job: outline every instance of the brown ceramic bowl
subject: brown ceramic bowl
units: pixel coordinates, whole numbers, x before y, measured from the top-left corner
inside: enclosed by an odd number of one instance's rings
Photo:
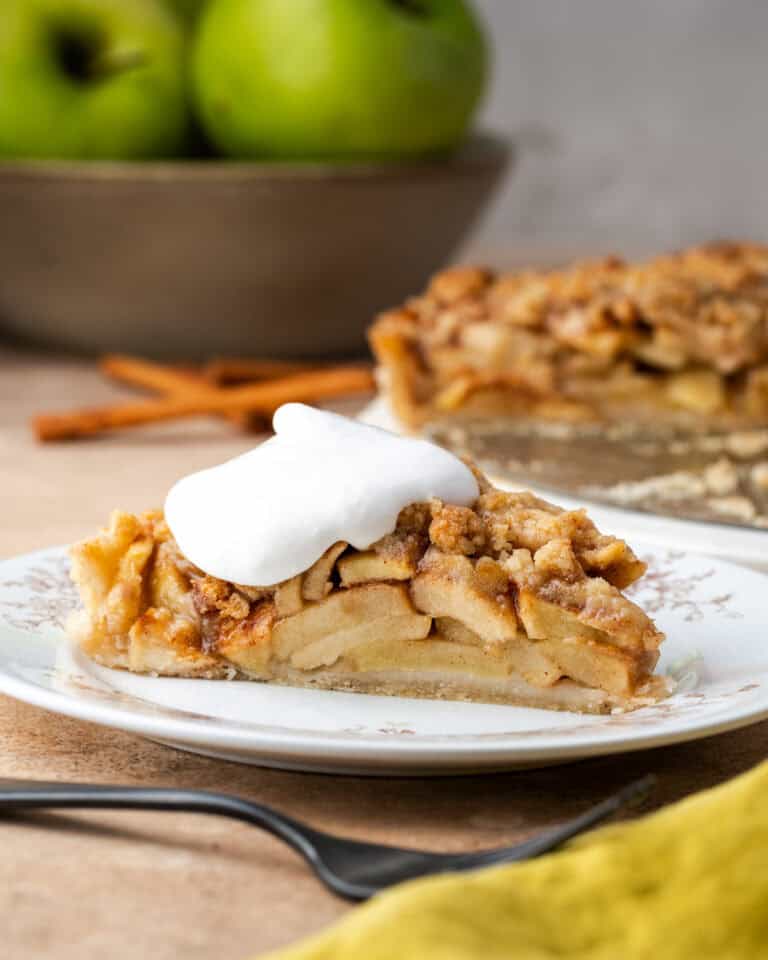
[[[243,164],[215,161],[131,164],[0,163],[0,331],[31,342],[88,352],[129,351],[165,358],[192,358],[231,353],[280,357],[317,357],[352,354],[363,349],[365,329],[375,313],[419,290],[430,273],[447,261],[478,217],[509,162],[511,150],[500,138],[476,137],[452,157],[405,164],[368,166]]]

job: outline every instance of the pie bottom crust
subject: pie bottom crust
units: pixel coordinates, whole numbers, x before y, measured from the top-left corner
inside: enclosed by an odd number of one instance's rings
[[[553,688],[541,688],[529,683],[518,673],[496,678],[475,676],[465,673],[455,675],[449,670],[424,672],[396,670],[380,670],[359,674],[339,669],[323,668],[309,678],[300,671],[283,666],[269,679],[273,683],[310,689],[333,690],[378,695],[510,705],[589,714],[619,713],[657,702],[669,693],[667,678],[652,677],[640,692],[628,700],[612,696],[604,691],[583,685],[567,679],[560,679]]]

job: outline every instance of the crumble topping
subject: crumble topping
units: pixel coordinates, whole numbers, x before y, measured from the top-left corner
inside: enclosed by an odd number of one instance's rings
[[[470,508],[445,505],[436,500],[431,503],[431,521],[428,532],[430,542],[446,553],[457,553],[471,556],[483,551],[487,541],[487,532],[482,518]]]

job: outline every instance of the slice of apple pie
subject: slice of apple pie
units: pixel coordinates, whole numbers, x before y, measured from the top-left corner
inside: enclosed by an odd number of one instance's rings
[[[153,675],[256,680],[353,691],[496,702],[596,713],[633,708],[654,701],[667,692],[663,680],[652,675],[663,636],[642,610],[620,592],[642,575],[646,567],[623,541],[601,534],[582,510],[564,511],[530,494],[501,492],[477,474],[479,495],[471,506],[457,506],[435,499],[402,508],[394,530],[363,550],[337,541],[305,571],[280,583],[258,588],[210,577],[183,556],[160,511],[137,516],[114,512],[108,530],[72,548],[72,571],[85,607],[74,616],[71,627],[86,654],[102,665]]]

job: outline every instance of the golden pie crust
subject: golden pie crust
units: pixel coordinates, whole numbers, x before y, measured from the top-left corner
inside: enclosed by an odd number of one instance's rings
[[[382,384],[400,421],[415,429],[426,422],[460,416],[522,416],[566,420],[624,420],[699,426],[759,425],[768,423],[768,246],[721,244],[697,248],[634,265],[615,258],[576,264],[564,270],[501,274],[475,267],[450,268],[434,277],[426,291],[399,308],[380,315],[368,334],[379,364]]]
[[[69,628],[87,655],[102,665],[152,675],[253,680],[356,691],[507,703],[597,713],[630,709],[656,700],[667,692],[663,679],[652,676],[663,636],[642,610],[620,592],[644,574],[645,566],[623,541],[600,533],[582,510],[564,511],[530,494],[497,491],[479,474],[480,495],[470,509],[433,501],[404,508],[393,532],[361,552],[342,542],[332,545],[311,568],[283,583],[262,587],[238,585],[207,576],[182,555],[159,511],[136,516],[115,511],[108,529],[72,549],[72,575],[80,590],[82,606]]]

